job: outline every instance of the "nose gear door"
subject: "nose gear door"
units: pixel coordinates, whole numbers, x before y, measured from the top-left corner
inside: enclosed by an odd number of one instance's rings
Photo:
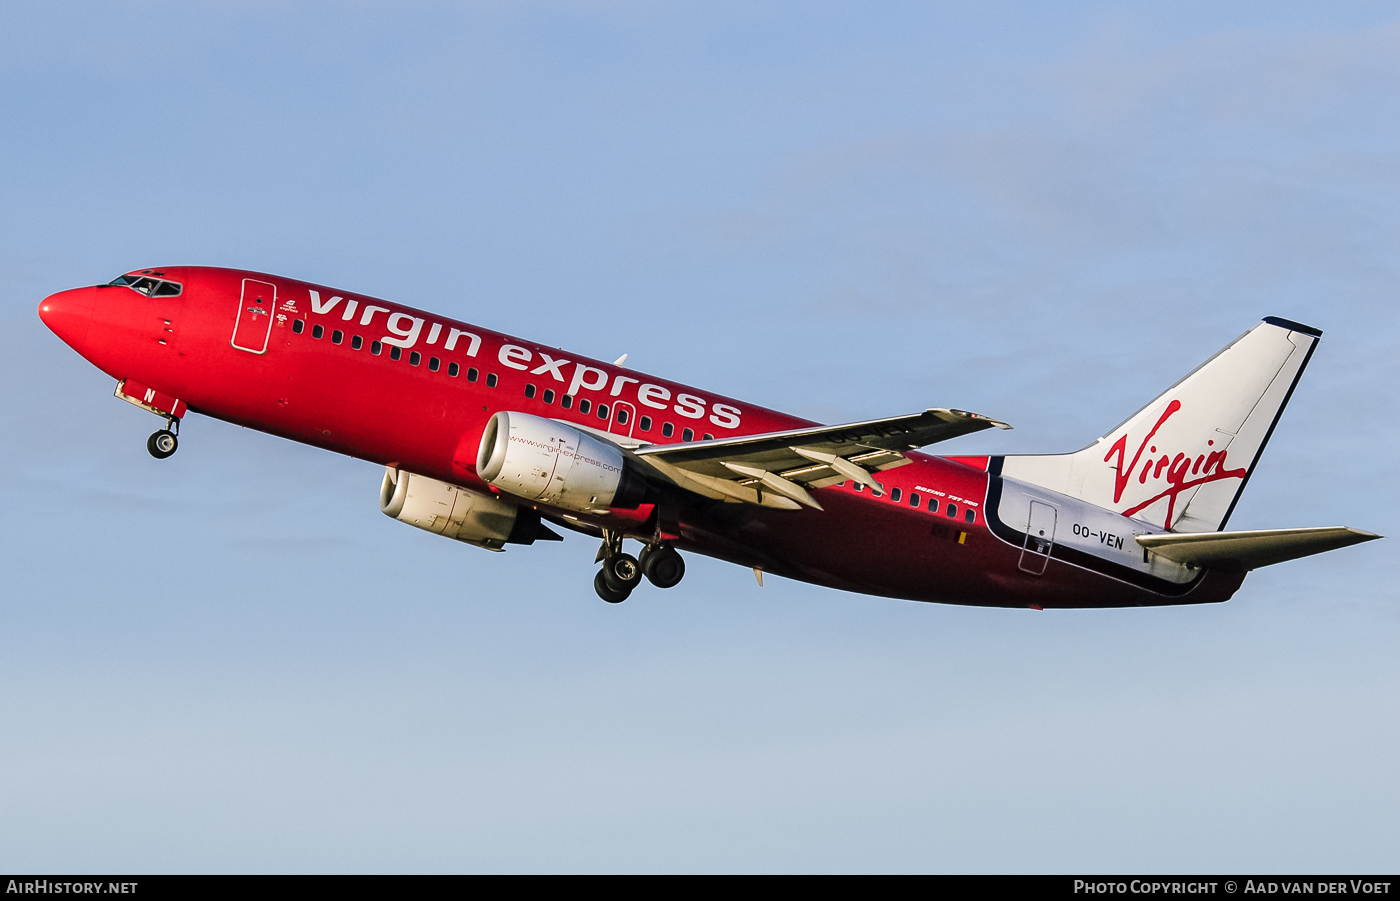
[[[231,341],[233,348],[256,354],[264,354],[267,349],[276,301],[276,287],[270,283],[244,278],[242,285],[242,290],[235,327]]]

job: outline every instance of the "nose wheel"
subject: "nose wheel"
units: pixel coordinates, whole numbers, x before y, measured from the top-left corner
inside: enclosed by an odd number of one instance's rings
[[[595,590],[602,599],[610,603],[620,603],[628,598],[644,577],[654,585],[661,588],[674,587],[684,577],[684,562],[679,553],[665,544],[651,544],[644,549],[639,559],[623,552],[621,548],[622,535],[614,532],[605,532],[604,541],[597,558],[603,564],[594,581]]]
[[[178,420],[170,420],[171,427],[157,431],[148,437],[147,444],[147,449],[152,456],[158,459],[164,459],[174,454],[178,447]]]

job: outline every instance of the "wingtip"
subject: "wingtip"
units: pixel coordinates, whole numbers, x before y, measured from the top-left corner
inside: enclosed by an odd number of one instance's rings
[[[1005,430],[1013,428],[1009,424],[978,413],[952,408],[930,408],[925,412],[935,414],[950,414],[957,417],[986,422],[989,426]]]

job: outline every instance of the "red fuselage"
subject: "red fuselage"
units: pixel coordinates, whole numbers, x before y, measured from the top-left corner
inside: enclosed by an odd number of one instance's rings
[[[58,336],[112,378],[138,382],[207,416],[506,498],[477,476],[477,451],[487,421],[497,411],[518,411],[658,444],[765,433],[814,425],[799,418],[385,301],[261,273],[198,267],[173,267],[142,272],[181,285],[178,296],[147,294],[127,286],[86,287],[60,292],[42,301],[39,315]],[[1127,579],[1090,561],[1053,558],[1039,574],[1018,566],[1023,545],[987,515],[1000,489],[996,458],[941,457],[910,452],[911,463],[879,474],[886,491],[878,497],[847,482],[814,491],[823,509],[784,510],[717,501],[674,490],[636,509],[569,517],[571,522],[644,539],[664,528],[675,547],[800,580],[847,590],[924,601],[1016,607],[1093,607],[1193,603],[1226,600],[1242,582],[1243,573],[1209,571],[1189,585],[1161,591],[1149,581]],[[564,512],[539,506],[540,513],[559,523]],[[938,513],[922,501],[938,498]]]

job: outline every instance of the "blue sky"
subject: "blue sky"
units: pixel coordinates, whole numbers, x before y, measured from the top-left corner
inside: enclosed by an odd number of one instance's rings
[[[377,468],[197,417],[187,422],[179,455],[158,463],[143,448],[156,420],[112,398],[109,381],[46,331],[33,312],[43,295],[147,265],[202,264],[255,268],[389,298],[666,376],[832,423],[944,405],[980,411],[1017,426],[945,445],[955,453],[1069,451],[1099,435],[1266,314],[1298,319],[1327,333],[1230,525],[1236,529],[1340,524],[1397,534],[1397,277],[1400,273],[1400,17],[1389,4],[836,4],[133,4],[6,6],[0,74],[0,253],[7,275],[0,304],[8,499],[0,526],[0,869],[16,871],[1392,871],[1399,864],[1400,614],[1388,541],[1257,571],[1230,603],[1206,608],[1038,613],[921,605],[832,592],[691,557],[683,586],[606,606],[591,591],[593,543],[583,537],[494,556],[404,527],[377,513]]]

